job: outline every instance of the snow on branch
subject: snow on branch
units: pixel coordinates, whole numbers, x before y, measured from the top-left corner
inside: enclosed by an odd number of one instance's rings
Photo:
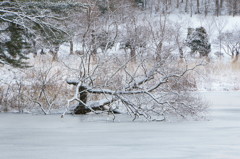
[[[148,93],[153,91],[162,85],[166,83],[167,83],[170,78],[179,78],[183,76],[188,72],[193,70],[197,67],[202,65],[203,64],[199,64],[189,69],[188,68],[180,74],[171,74],[164,77],[157,83],[153,86],[152,87],[145,90],[131,90],[137,87],[134,86],[139,85],[141,85],[150,80],[154,78],[153,75],[154,74],[153,71],[149,71],[151,72],[145,77],[139,80],[134,80],[135,82],[133,83],[124,90],[115,90],[100,88],[95,88],[88,86],[84,84],[78,85],[80,86],[84,86],[87,92],[95,94],[106,94],[113,95],[136,94],[141,94],[145,93],[148,94]],[[68,84],[77,85],[80,83],[78,80],[67,80],[67,82]]]
[[[179,110],[180,108],[177,107],[178,104],[183,105],[180,107],[186,107],[186,105],[180,104],[185,102],[180,102],[177,100],[183,100],[181,94],[173,91],[174,90],[169,90],[169,95],[174,99],[166,99],[166,101],[159,99],[159,96],[154,94],[155,90],[160,87],[164,88],[163,85],[171,83],[171,79],[174,79],[174,81],[178,81],[189,72],[204,64],[201,63],[189,69],[186,64],[186,68],[182,72],[176,71],[178,72],[169,73],[165,75],[163,74],[159,77],[158,65],[153,66],[151,70],[142,77],[133,79],[132,82],[125,87],[121,90],[117,90],[106,88],[99,86],[91,86],[81,81],[74,79],[67,80],[67,84],[76,85],[75,97],[68,101],[70,102],[74,100],[82,102],[80,99],[84,92],[92,94],[101,94],[108,98],[104,99],[100,99],[99,101],[91,101],[83,104],[85,108],[89,108],[93,109],[98,108],[102,108],[102,110],[110,110],[111,107],[104,108],[105,105],[109,105],[116,101],[120,101],[126,108],[129,113],[133,116],[133,120],[142,116],[148,120],[155,120],[150,118],[152,117],[147,112],[152,112],[161,116],[164,118],[160,121],[165,120],[164,114],[165,111],[173,111],[180,116],[184,117]],[[131,101],[131,96],[136,97],[140,95],[144,95],[150,101],[151,101],[164,108],[166,106],[169,108],[165,109],[159,111],[154,108],[148,109],[143,108],[133,101]],[[69,102],[66,110],[67,111],[69,106]],[[163,95],[162,98],[166,98]],[[82,92],[79,90],[84,90]],[[138,87],[142,85],[142,87]],[[190,105],[190,109],[192,109]],[[80,97],[77,96],[80,95]],[[130,99],[127,98],[130,97]]]

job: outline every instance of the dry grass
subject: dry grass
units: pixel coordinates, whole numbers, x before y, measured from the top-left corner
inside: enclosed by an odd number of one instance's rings
[[[240,62],[234,62],[236,63],[231,63],[231,67],[233,71],[240,72]]]
[[[81,56],[73,55],[70,56],[57,62],[52,62],[48,55],[44,55],[31,59],[31,64],[35,67],[19,71],[20,73],[15,80],[15,83],[4,84],[0,86],[0,104],[5,111],[13,109],[21,111],[25,109],[31,110],[36,108],[39,109],[39,104],[36,104],[36,101],[40,103],[44,109],[49,109],[49,103],[52,104],[51,109],[58,109],[64,107],[68,99],[72,98],[74,91],[74,86],[68,86],[65,80],[69,77],[78,78],[82,76],[83,68],[87,68],[88,64],[86,59],[83,67],[81,63]],[[94,86],[107,88],[115,90],[121,90],[134,79],[142,76],[152,67],[155,62],[153,58],[148,58],[134,62],[129,61],[126,65],[124,65],[129,57],[123,56],[107,57],[103,58],[98,57],[90,60],[90,75],[96,67],[97,69],[92,76]],[[199,82],[208,83],[217,79],[221,80],[227,77],[232,77],[235,83],[234,90],[240,90],[240,86],[235,82],[240,80],[240,63],[231,63],[215,62],[199,68],[183,77],[178,80],[171,80],[167,86],[167,89],[180,90],[183,88],[191,90],[197,90],[198,88]],[[169,73],[176,71],[185,69],[187,64],[190,69],[200,62],[192,62],[180,61],[176,62],[172,61]],[[89,95],[88,101],[97,100],[101,99],[105,95]],[[159,77],[155,77],[155,80],[162,78],[159,74]],[[163,66],[161,66],[164,71],[168,70]],[[149,81],[148,85],[154,84]],[[203,78],[199,80],[202,76]]]
[[[199,89],[210,90],[219,90],[223,91],[230,90],[240,90],[240,83],[238,82],[240,79],[240,62],[232,63],[231,61],[225,62],[221,61],[218,61],[210,63],[209,64],[199,70],[199,76],[196,78],[198,79],[197,81]]]
[[[24,109],[29,111],[40,108],[38,103],[40,103],[43,109],[47,110],[58,109],[64,107],[68,98],[72,95],[72,87],[68,85],[63,77],[65,70],[61,68],[60,63],[53,63],[46,58],[40,57],[41,58],[32,59],[31,63],[36,66],[22,70],[21,69],[13,70],[18,73],[16,74],[14,79],[10,79],[9,81],[5,81],[5,83],[0,85],[0,105],[2,105],[2,111],[15,110],[22,112]]]

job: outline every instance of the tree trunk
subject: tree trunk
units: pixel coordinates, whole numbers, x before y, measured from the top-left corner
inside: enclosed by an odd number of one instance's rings
[[[234,0],[233,5],[233,16],[235,16],[237,14],[238,10],[238,5],[237,7],[238,2],[237,1],[239,0]]]
[[[224,0],[220,0],[220,8],[223,8],[223,4]]]
[[[179,8],[179,0],[177,0],[176,8]]]
[[[208,13],[208,0],[205,0],[204,3],[204,11],[206,17]]]
[[[44,51],[44,49],[41,49],[40,54],[42,55],[46,54]]]
[[[146,9],[147,1],[148,0],[143,0],[143,9],[145,10]]]
[[[158,46],[157,44],[156,54],[157,56],[156,55],[156,60],[159,61],[161,60],[162,48],[162,42],[159,42]]]
[[[165,0],[163,1],[164,5],[163,3],[164,6],[163,13],[167,13],[168,11],[168,0]]]
[[[190,0],[186,0],[185,7],[185,12],[188,13],[188,1]]]
[[[80,98],[79,99],[83,102],[79,102],[79,104],[74,110],[74,114],[85,114],[91,111],[91,110],[86,108],[85,105],[87,101],[87,94],[86,87],[82,86],[79,87]]]
[[[200,4],[199,0],[197,0],[197,14],[200,14]]]
[[[236,51],[236,53],[235,57],[233,61],[233,63],[236,63],[238,61],[239,55],[239,51]]]
[[[96,55],[97,53],[96,39],[95,30],[92,30],[91,37],[92,53],[90,54]]]
[[[183,51],[182,47],[179,47],[180,60],[181,59],[185,58],[184,57]]]
[[[73,42],[74,41],[70,40],[70,55],[74,54],[73,53]]]
[[[131,46],[130,51],[130,55],[131,61],[135,62],[136,60],[136,50],[133,46],[133,49]]]
[[[103,107],[105,106],[101,105],[103,106],[94,107],[90,109],[84,105],[88,104],[87,103],[87,99],[88,95],[87,88],[83,86],[80,86],[79,89],[80,98],[78,98],[82,101],[78,103],[80,104],[74,109],[74,114],[86,114],[92,111],[93,109],[93,111],[102,110],[100,111],[106,110],[112,113],[116,114],[120,114],[120,112],[116,110],[110,110],[109,108],[109,110]]]
[[[55,46],[52,51],[51,49],[50,52],[52,55],[53,56],[52,61],[58,61],[58,56],[59,46]]]
[[[219,4],[219,0],[215,0],[215,12],[216,16],[219,16],[220,5]]]
[[[193,5],[192,0],[190,0],[190,17],[192,17],[193,13]]]

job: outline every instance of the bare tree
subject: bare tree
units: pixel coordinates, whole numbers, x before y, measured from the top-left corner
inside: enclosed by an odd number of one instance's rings
[[[148,29],[144,26],[142,26],[136,23],[136,21],[135,16],[130,23],[127,23],[125,29],[126,29],[125,33],[122,33],[123,36],[121,38],[121,48],[123,48],[126,53],[129,48],[130,52],[130,58],[133,60],[131,61],[136,61],[136,57],[139,49],[146,48],[146,47],[148,36],[147,37]]]
[[[227,55],[231,56],[233,64],[234,62],[235,64],[238,60],[240,51],[240,43],[238,39],[239,32],[235,31],[237,32],[232,33],[234,32],[228,32],[222,33],[221,37],[219,38],[222,38],[222,47],[224,51]]]
[[[223,36],[222,36],[224,28],[225,28],[227,21],[226,19],[221,19],[221,20],[217,18],[215,18],[214,21],[216,28],[216,29],[218,33],[219,47],[219,52],[223,51],[222,50],[222,46]]]
[[[170,55],[172,50],[172,46],[165,43],[171,41],[174,36],[172,36],[172,29],[168,23],[168,15],[166,14],[161,14],[159,17],[158,21],[153,24],[150,22],[148,22],[149,28],[150,28],[151,42],[152,43],[154,47],[153,49],[155,53],[156,59],[158,61],[165,57],[163,56],[168,56]],[[154,24],[154,28],[153,26]]]
[[[186,89],[189,85],[182,83],[185,80],[187,80],[186,75],[195,68],[188,68],[187,66],[181,71],[174,66],[173,68],[167,68],[170,61],[166,60],[168,64],[162,62],[154,64],[151,68],[146,68],[141,65],[146,65],[147,59],[144,59],[143,63],[139,64],[136,69],[143,67],[142,74],[134,75],[136,74],[128,71],[128,62],[125,63],[112,74],[107,75],[108,77],[108,81],[112,83],[114,79],[113,77],[124,71],[127,74],[120,74],[128,77],[130,81],[120,81],[121,85],[119,88],[112,88],[106,84],[101,85],[97,84],[87,84],[88,79],[84,78],[77,80],[67,80],[68,84],[76,85],[76,89],[75,94],[72,98],[68,100],[67,110],[69,109],[71,101],[78,101],[79,105],[74,109],[76,114],[84,114],[90,111],[96,112],[96,110],[106,110],[112,113],[117,112],[114,103],[118,101],[121,102],[120,106],[124,106],[127,112],[135,118],[142,116],[148,120],[152,120],[154,116],[162,116],[164,120],[168,114],[170,113],[184,117],[190,114],[195,115],[204,109],[201,105],[197,105],[196,99],[189,94],[186,96]],[[92,101],[86,102],[87,96],[90,94],[99,94],[103,99],[96,101]]]

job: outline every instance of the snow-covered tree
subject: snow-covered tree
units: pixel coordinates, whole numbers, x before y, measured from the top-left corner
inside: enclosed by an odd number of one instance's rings
[[[191,51],[191,54],[193,54],[197,52],[201,55],[199,56],[208,56],[208,55],[211,51],[211,45],[208,40],[208,34],[206,32],[205,28],[201,27],[195,29],[191,28],[188,29],[188,33],[186,41],[187,46],[190,47]]]
[[[1,36],[0,43],[0,63],[4,64],[8,64],[19,67],[27,64],[21,61],[27,58],[22,52],[34,52],[29,48],[34,48],[37,43],[41,43],[46,46],[56,46],[68,40],[69,40],[69,36],[68,31],[63,29],[62,23],[67,17],[71,11],[80,8],[87,8],[86,6],[80,3],[66,2],[20,2],[4,1],[0,3],[0,32]]]
[[[22,60],[27,59],[26,55],[24,54],[24,50],[26,50],[30,48],[31,44],[28,40],[29,38],[24,29],[24,28],[17,24],[11,23],[7,24],[5,23],[6,27],[2,26],[1,28],[0,35],[1,33],[0,44],[0,63],[5,64],[9,64],[16,67],[21,67],[26,66],[26,63]]]
[[[150,58],[145,57],[133,63],[137,66],[133,67],[131,60],[123,61],[118,57],[108,58],[108,61],[103,59],[99,61],[90,69],[88,74],[83,74],[77,79],[71,79],[67,80],[67,84],[72,84],[76,86],[74,97],[68,100],[68,104],[66,110],[63,115],[68,111],[70,107],[74,114],[85,114],[90,112],[103,111],[107,111],[110,113],[128,113],[134,118],[143,117],[149,120],[164,120],[171,115],[179,116],[184,118],[188,116],[195,116],[204,111],[206,108],[198,97],[188,91],[195,88],[194,84],[189,81],[188,74],[198,66],[189,69],[188,66],[179,67],[179,65],[173,61],[171,55],[168,58],[158,62],[156,62]],[[88,68],[84,65],[88,65],[87,61],[82,63],[81,72],[88,72]],[[73,107],[69,104],[75,101],[79,102],[79,104]],[[98,96],[97,100],[93,100],[93,96]],[[111,66],[111,70],[109,70],[109,66]],[[82,56],[83,60],[86,57]]]
[[[219,39],[223,39],[222,43],[224,52],[228,55],[231,56],[233,61],[231,62],[237,62],[239,57],[240,51],[240,39],[239,41],[240,31],[238,30],[234,32],[226,32],[221,35],[222,36],[217,38]]]

